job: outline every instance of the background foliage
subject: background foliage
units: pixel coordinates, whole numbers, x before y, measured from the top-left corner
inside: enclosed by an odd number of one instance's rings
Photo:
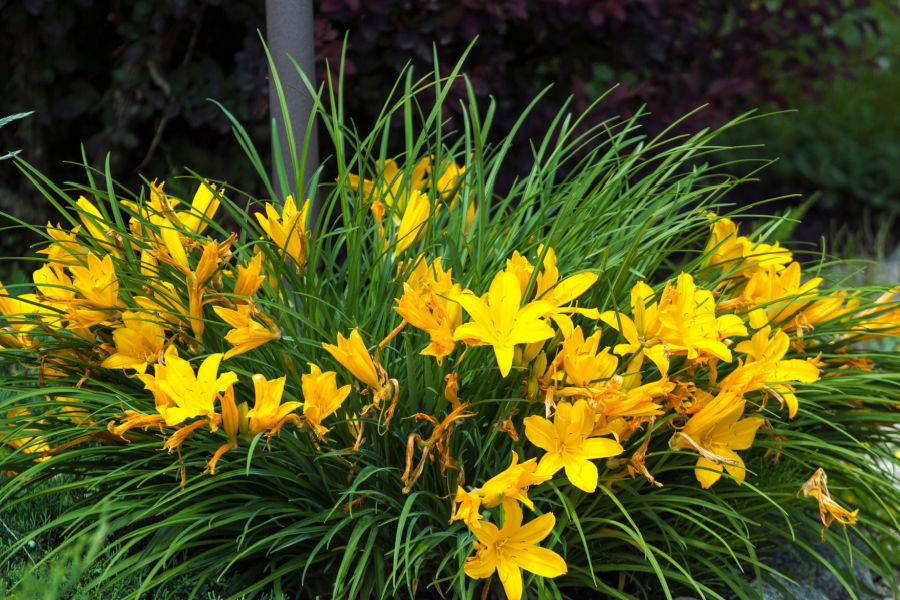
[[[479,99],[496,98],[501,127],[510,128],[512,118],[544,87],[553,83],[546,105],[522,128],[520,139],[540,137],[561,102],[572,93],[577,111],[617,83],[594,119],[629,114],[645,103],[651,115],[647,126],[656,130],[705,102],[710,106],[694,120],[713,125],[766,101],[795,104],[797,95],[811,91],[811,82],[849,73],[879,52],[871,43],[880,27],[864,0],[776,0],[734,3],[688,0],[521,0],[483,1],[322,0],[316,3],[316,43],[320,81],[327,61],[337,64],[344,35],[348,42],[346,82],[355,92],[347,96],[347,113],[363,130],[372,124],[384,92],[408,62],[421,74],[432,68],[432,43],[444,62],[454,62],[475,37],[479,39],[464,68]],[[0,147],[24,147],[26,160],[59,179],[76,177],[60,163],[79,158],[83,142],[89,163],[98,168],[110,152],[112,173],[126,184],[137,182],[136,171],[162,177],[180,173],[185,163],[211,177],[234,180],[246,173],[246,164],[227,150],[227,119],[206,99],[215,97],[236,114],[257,143],[266,142],[268,109],[265,61],[256,31],[264,29],[263,2],[244,0],[172,0],[105,3],[88,0],[60,3],[29,0],[22,2],[0,2],[0,18],[6,34],[0,42],[0,56],[12,67],[2,86],[5,114],[35,109],[33,118],[0,131]],[[43,220],[46,210],[12,168],[0,173],[0,209],[30,220]],[[461,84],[453,89],[444,110],[452,126],[465,90]],[[527,164],[527,150],[515,160]]]

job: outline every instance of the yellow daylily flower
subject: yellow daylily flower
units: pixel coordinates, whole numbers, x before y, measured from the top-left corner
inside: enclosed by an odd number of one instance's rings
[[[442,162],[438,168],[433,171],[437,172],[440,169],[440,174],[436,177],[435,184],[435,188],[439,194],[445,195],[453,191],[457,186],[461,179],[463,179],[466,171],[466,165],[458,166],[453,159],[447,159]],[[452,199],[450,209],[452,210],[459,194],[458,190]]]
[[[891,290],[883,293],[876,298],[873,306],[857,313],[857,317],[866,317],[865,319],[856,323],[853,328],[857,331],[885,336],[895,335],[900,337],[900,285]]]
[[[536,475],[553,475],[561,469],[565,469],[566,476],[573,485],[589,493],[595,491],[599,475],[597,467],[591,460],[616,456],[624,451],[619,443],[611,439],[593,436],[595,421],[595,413],[585,400],[578,400],[574,405],[567,402],[560,402],[557,406],[557,411],[552,422],[538,415],[530,416],[524,419],[526,437],[535,445],[546,451],[538,465]]]
[[[357,329],[353,329],[348,338],[344,338],[339,332],[336,346],[324,343],[322,345],[333,357],[353,374],[356,378],[372,388],[378,389],[382,388],[375,365]]]
[[[443,310],[444,306],[452,304],[458,308],[458,304],[442,299],[431,293],[419,294],[406,287],[403,295],[398,300],[394,310],[404,318],[411,325],[428,333],[430,338],[430,344],[419,354],[434,356],[438,363],[442,364],[442,359],[452,353],[457,343],[453,338],[454,324]],[[429,302],[432,298],[437,299],[435,303]],[[457,309],[456,313],[461,314]]]
[[[609,349],[605,348],[598,353],[599,344],[602,332],[598,330],[585,340],[581,327],[577,326],[573,331],[564,341],[557,357],[562,359],[562,364],[566,379],[566,383],[572,386],[584,388],[588,387],[594,382],[601,380],[606,380],[613,376],[618,366],[618,359],[609,353]]]
[[[786,249],[781,247],[778,242],[770,245],[759,241],[755,243],[746,237],[737,235],[738,226],[728,218],[718,218],[710,224],[711,234],[706,246],[707,258],[704,265],[715,267],[721,267],[729,277],[741,276],[748,279],[761,270],[770,265],[779,273],[792,259],[792,253]]]
[[[670,356],[683,354],[691,362],[713,357],[729,363],[732,358],[730,350],[723,340],[732,336],[742,336],[747,334],[746,327],[741,319],[735,315],[716,315],[716,305],[711,291],[697,288],[691,275],[681,272],[674,283],[668,281],[657,304],[647,304],[653,297],[652,289],[641,281],[632,288],[631,299],[633,321],[621,313],[607,312],[600,315],[600,319],[620,332],[629,344],[616,345],[615,352],[621,355],[639,351],[656,365],[663,376],[667,375]]]
[[[504,271],[509,273],[515,276],[523,296],[533,272],[534,268],[525,256],[522,256],[519,252],[514,250],[510,258],[506,259],[506,266]]]
[[[255,398],[254,407],[245,415],[249,420],[249,435],[254,436],[262,432],[277,433],[286,421],[292,420],[296,421],[297,417],[291,413],[302,405],[296,401],[281,402],[287,377],[268,380],[261,374],[256,373],[252,378],[254,384]]]
[[[494,277],[487,295],[487,301],[469,292],[463,292],[457,299],[469,315],[473,321],[457,326],[453,336],[454,340],[462,340],[469,344],[482,343],[493,346],[498,366],[502,376],[506,376],[512,367],[515,344],[526,344],[541,341],[553,337],[554,333],[552,328],[540,318],[553,309],[551,304],[540,301],[532,302],[520,307],[522,295],[518,281],[515,276],[505,271],[501,271]]]
[[[689,361],[706,356],[711,356],[729,363],[732,358],[731,351],[721,339],[731,336],[747,334],[747,330],[740,318],[734,315],[716,316],[716,305],[711,291],[697,288],[690,274],[680,273],[673,288],[669,281],[661,294],[657,315],[662,327],[658,335],[671,354],[685,355]]]
[[[783,327],[787,332],[801,325],[794,319],[802,309],[816,300],[822,278],[813,278],[801,284],[802,273],[799,263],[793,262],[781,271],[777,270],[774,265],[769,265],[755,272],[745,284],[732,293],[730,298],[719,303],[719,310],[726,310],[731,307],[742,308],[764,308],[769,323]]]
[[[146,296],[135,296],[134,301],[145,312],[157,316],[169,324],[171,329],[182,330],[186,324],[180,316],[184,312],[178,292],[172,283],[160,280],[154,280],[151,287],[145,288],[150,295]]]
[[[614,347],[614,352],[622,356],[635,353],[650,360],[656,365],[663,377],[668,373],[669,359],[664,345],[660,343],[659,335],[662,329],[662,325],[658,318],[658,305],[651,301],[655,295],[651,287],[641,280],[633,286],[630,293],[631,306],[633,319],[623,313],[612,311],[607,311],[601,314],[599,318],[605,323],[618,331],[626,340],[628,344],[619,344]]]
[[[406,171],[401,171],[397,162],[389,158],[382,162],[378,162],[376,171],[377,175],[375,180],[362,179],[357,175],[350,173],[348,179],[351,187],[358,190],[361,186],[364,197],[389,208],[394,208],[397,214],[402,214],[405,210],[409,192],[421,190],[425,182],[427,172],[431,165],[431,160],[428,156],[417,162],[407,178]]]
[[[63,230],[58,223],[55,227],[49,221],[45,229],[47,235],[51,240],[47,246],[36,251],[38,253],[47,255],[47,264],[57,270],[74,265],[80,264],[81,257],[85,255],[86,251],[77,241],[77,235],[82,226],[76,226],[70,231]]]
[[[165,363],[154,364],[154,375],[140,374],[138,376],[155,398],[157,410],[164,418],[167,425],[177,425],[187,419],[197,417],[205,417],[215,412],[215,400],[218,393],[223,392],[237,381],[237,375],[230,371],[218,374],[219,366],[223,357],[221,353],[208,355],[203,361],[195,373],[189,362],[179,357],[174,346],[170,346],[165,355]]]
[[[410,192],[409,197],[402,215],[396,234],[397,242],[394,249],[393,257],[395,258],[423,237],[426,230],[432,207],[431,201],[427,195],[415,190]]]
[[[715,397],[709,400],[690,418],[682,429],[671,438],[669,444],[672,449],[684,449],[690,447],[700,453],[696,464],[695,475],[703,488],[708,488],[721,478],[723,468],[739,482],[745,479],[745,467],[742,459],[734,450],[746,450],[751,447],[758,429],[765,421],[762,417],[753,416],[742,418],[746,401],[731,390],[724,390]]]
[[[480,514],[481,498],[477,490],[466,492],[462,486],[458,486],[454,499],[454,503],[458,506],[451,520],[462,520],[471,529],[476,522],[483,519],[482,515]]]
[[[101,363],[102,367],[112,369],[133,369],[140,373],[145,373],[148,365],[157,362],[165,344],[165,330],[160,324],[152,320],[149,314],[127,311],[121,316],[124,326],[113,331],[113,339],[116,351],[108,357]]]
[[[217,449],[214,454],[208,462],[206,468],[211,474],[215,474],[215,469],[220,458],[227,452],[238,447],[238,434],[242,427],[246,430],[247,419],[246,414],[242,415],[235,402],[233,386],[229,386],[224,392],[220,398],[220,405],[222,426],[228,437],[228,441]],[[246,408],[246,402],[241,405]]]
[[[485,482],[477,492],[482,499],[482,505],[487,508],[497,507],[504,499],[511,499],[521,502],[534,511],[534,506],[532,502],[527,496],[527,490],[532,485],[538,484],[550,479],[551,475],[536,473],[537,463],[535,457],[520,463],[517,452],[512,452],[512,460],[509,467]]]
[[[494,524],[484,521],[477,521],[470,527],[477,539],[475,543],[476,554],[468,558],[464,567],[466,575],[475,579],[489,578],[496,570],[509,600],[521,600],[523,588],[520,568],[544,577],[557,577],[567,572],[566,562],[558,553],[536,545],[550,534],[555,524],[555,516],[550,513],[541,515],[522,526],[522,510],[516,502],[507,500],[504,504],[505,517],[503,527],[499,529]]]
[[[84,226],[87,233],[105,249],[110,250],[113,246],[109,235],[109,231],[116,229],[106,221],[97,207],[84,196],[80,196],[76,202],[78,209],[78,215]]]
[[[237,311],[218,306],[213,307],[214,312],[224,321],[233,328],[225,336],[225,340],[235,346],[225,354],[224,359],[226,360],[251,350],[271,341],[280,339],[281,331],[273,331],[252,318],[253,307],[247,304],[237,305]]]
[[[32,273],[32,278],[40,294],[45,297],[50,305],[59,307],[69,303],[75,296],[76,290],[70,277],[66,274],[62,268],[53,268],[49,263],[43,266]]]
[[[171,259],[170,263],[186,275],[190,272],[190,265],[185,247],[185,243],[179,230],[173,222],[164,214],[150,214],[149,221],[154,227],[157,232],[156,237],[163,242],[161,247],[157,241],[157,258],[164,258],[167,256]]]
[[[555,308],[548,315],[556,322],[565,336],[570,335],[573,328],[571,320],[566,314],[580,314],[592,319],[598,319],[600,315],[599,310],[592,308],[580,308],[569,305],[596,283],[598,275],[594,273],[584,272],[575,274],[560,280],[555,251],[548,247],[542,265],[542,271],[536,276],[535,298],[550,303]],[[540,246],[538,252],[543,251]]]
[[[203,297],[206,290],[206,283],[218,270],[220,259],[220,252],[229,252],[230,239],[224,243],[223,250],[215,240],[209,240],[204,247],[202,254],[194,271],[186,269],[184,273],[188,292],[188,304],[190,321],[195,337],[200,338],[205,330],[205,323],[203,319]]]
[[[452,283],[451,270],[443,271],[440,258],[436,258],[430,265],[421,256],[404,284],[404,292],[393,309],[411,325],[428,333],[432,342],[420,354],[434,356],[440,365],[443,358],[452,353],[456,344],[453,335],[455,329],[462,321],[462,311],[457,299],[461,292],[461,285]]]
[[[201,234],[206,228],[214,216],[220,206],[220,202],[215,194],[216,186],[206,181],[202,181],[198,187],[192,200],[190,212],[182,212],[176,213],[176,217],[187,231],[197,234]]]
[[[92,307],[100,309],[112,309],[119,304],[118,295],[119,283],[114,267],[111,255],[107,254],[101,259],[92,253],[87,253],[86,264],[69,266],[73,277],[72,285],[88,303]]]
[[[324,372],[316,365],[309,362],[310,373],[302,375],[303,407],[303,415],[306,422],[312,427],[319,439],[324,441],[324,435],[331,429],[322,426],[322,421],[337,411],[350,393],[352,387],[348,384],[338,389],[336,382],[336,373],[332,371]]]
[[[293,261],[296,269],[301,272],[305,269],[307,256],[307,247],[309,200],[304,201],[302,209],[298,209],[297,205],[292,196],[288,195],[285,201],[280,215],[271,203],[265,203],[265,214],[255,213],[256,219],[272,241],[283,253]]]
[[[793,389],[787,382],[811,383],[820,380],[820,370],[813,361],[796,359],[783,359],[790,345],[790,337],[778,328],[770,338],[771,326],[765,326],[754,334],[751,339],[741,342],[735,346],[735,351],[747,354],[747,360],[724,378],[719,384],[720,388],[734,391],[739,395],[762,389],[774,393],[788,408],[789,418],[793,418],[798,410],[798,402]]]
[[[532,485],[538,484],[550,479],[551,475],[536,475],[535,471],[537,467],[536,459],[532,458],[522,463],[517,462],[519,458],[517,452],[512,452],[512,462],[508,468],[486,481],[480,488],[467,492],[462,487],[458,486],[455,500],[460,506],[451,520],[463,520],[469,527],[473,527],[474,522],[482,518],[479,511],[480,507],[491,508],[498,506],[505,500],[520,501],[534,511],[533,502],[527,497],[527,490]]]
[[[245,265],[239,265],[237,271],[237,278],[234,287],[234,295],[252,298],[260,288],[265,278],[264,276],[260,274],[262,267],[263,254],[259,252]]]

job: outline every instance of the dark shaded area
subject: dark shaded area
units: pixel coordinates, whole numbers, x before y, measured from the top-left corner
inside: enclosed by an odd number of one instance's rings
[[[407,64],[422,76],[432,69],[435,48],[445,74],[477,36],[464,70],[481,101],[498,101],[496,131],[506,132],[532,97],[547,85],[553,86],[522,131],[522,139],[540,136],[559,107],[571,96],[573,109],[581,110],[616,83],[592,118],[631,114],[646,104],[648,130],[657,131],[702,104],[709,105],[681,127],[685,131],[719,123],[750,108],[771,102],[785,107],[818,90],[816,84],[869,68],[880,51],[873,42],[881,29],[866,0],[794,0],[724,3],[708,0],[422,0],[322,0],[316,3],[315,39],[319,82],[339,64],[343,40],[348,39],[345,78],[347,114],[364,131],[381,107],[388,90]],[[0,130],[0,149],[23,148],[22,156],[57,181],[85,179],[79,168],[62,164],[66,160],[80,160],[82,143],[89,164],[101,170],[108,153],[112,175],[127,185],[138,184],[138,174],[167,180],[170,191],[189,193],[192,183],[180,188],[175,178],[186,166],[214,179],[224,179],[252,193],[262,193],[255,176],[232,136],[227,118],[208,98],[219,100],[246,126],[261,149],[268,149],[267,69],[258,31],[264,27],[263,3],[244,0],[79,0],[72,2],[0,2],[0,19],[6,34],[0,41],[0,57],[9,75],[1,79],[5,114],[35,109],[35,116]],[[8,162],[0,170],[0,208],[30,222],[45,221],[48,213],[30,183]],[[447,128],[460,127],[453,109],[466,92],[460,80],[447,103]],[[525,165],[531,156],[525,143],[514,161]]]

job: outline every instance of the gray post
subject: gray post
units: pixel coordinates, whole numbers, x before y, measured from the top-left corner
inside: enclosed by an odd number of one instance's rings
[[[273,62],[282,84],[298,154],[302,153],[304,136],[313,108],[313,103],[300,77],[287,55],[292,56],[310,81],[315,84],[315,58],[312,0],[266,0],[266,39]],[[276,119],[281,152],[285,165],[290,190],[300,207],[305,199],[304,194],[314,195],[305,190],[296,190],[296,178],[290,156],[290,148],[277,93],[273,78],[270,78],[269,89],[270,116]],[[306,150],[306,164],[303,176],[304,187],[308,188],[313,173],[318,165],[318,149],[317,130],[313,128],[309,144]],[[311,226],[314,226],[317,213],[315,197],[311,197]],[[277,168],[273,161],[273,182],[277,182]]]

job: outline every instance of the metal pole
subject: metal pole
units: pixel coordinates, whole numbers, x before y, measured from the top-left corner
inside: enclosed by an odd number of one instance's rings
[[[312,113],[313,103],[300,77],[287,55],[293,57],[310,81],[315,84],[315,59],[313,19],[313,5],[311,0],[266,0],[266,38],[275,68],[281,80],[298,154],[302,153],[304,136]],[[290,190],[298,204],[302,204],[305,195],[314,196],[314,190],[308,190],[312,175],[318,165],[318,133],[314,126],[306,152],[306,163],[303,176],[305,190],[295,190],[296,178],[290,156],[290,149],[283,116],[273,78],[270,77],[269,88],[270,115],[276,119],[280,147]],[[313,196],[310,216],[313,226],[318,212]],[[277,167],[273,161],[273,181],[277,183]]]

